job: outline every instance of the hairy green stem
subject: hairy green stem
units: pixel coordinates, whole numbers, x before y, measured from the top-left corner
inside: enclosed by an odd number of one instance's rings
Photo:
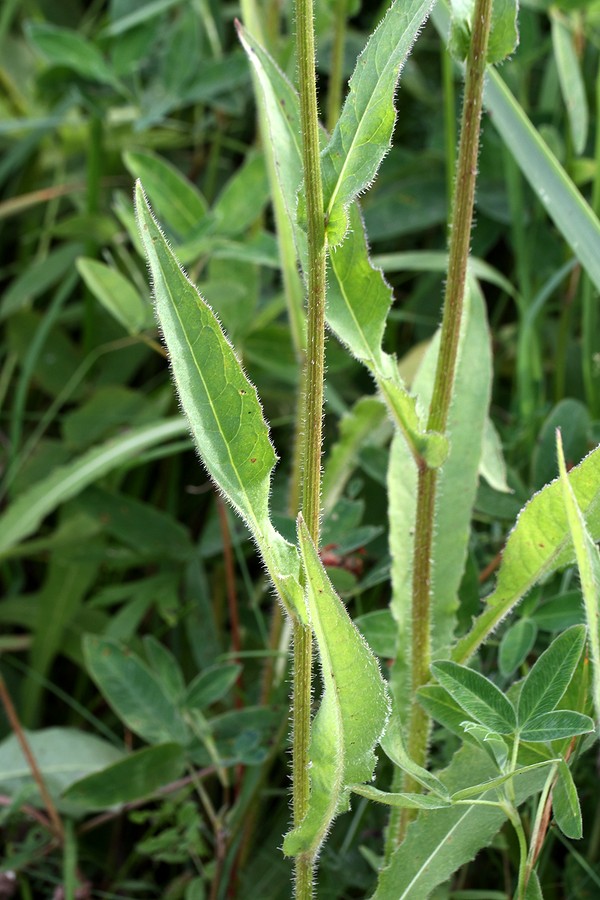
[[[492,0],[477,0],[473,15],[473,33],[467,64],[449,251],[449,261],[439,351],[434,386],[427,427],[430,431],[445,432],[453,392],[463,309],[473,213],[488,37],[491,19]],[[421,767],[426,764],[430,720],[427,714],[415,701],[416,691],[430,679],[431,647],[431,583],[437,471],[424,465],[419,465],[413,572],[411,690],[413,701],[407,742],[409,754]],[[401,840],[411,816],[411,811],[403,811],[398,821],[397,840]],[[406,790],[418,791],[420,787],[407,778]]]
[[[320,527],[322,429],[324,365],[326,273],[326,250],[320,158],[315,55],[313,0],[296,0],[296,24],[304,184],[307,214],[308,275],[308,335],[304,387],[304,439],[302,453],[302,513],[312,539],[318,547]],[[309,766],[309,748],[311,701],[312,635],[302,623],[294,621],[293,796],[294,823],[298,825],[307,814],[310,789]],[[312,857],[302,855],[296,860],[295,887],[297,900],[309,900],[312,896],[314,861]]]

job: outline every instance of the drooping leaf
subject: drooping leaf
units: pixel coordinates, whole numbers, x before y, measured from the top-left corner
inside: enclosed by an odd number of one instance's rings
[[[58,468],[23,492],[0,517],[0,555],[5,554],[13,547],[36,530],[44,518],[60,505],[109,472],[140,456],[147,449],[175,438],[185,435],[187,426],[182,417],[160,420],[145,426],[133,429],[87,452],[69,464]]]
[[[149,796],[181,775],[185,764],[185,759],[182,747],[175,743],[167,743],[141,749],[128,755],[104,769],[87,776],[71,784],[63,795],[64,799],[88,810],[98,810],[133,801]]]
[[[153,216],[139,182],[136,188],[136,215],[152,274],[157,313],[169,353],[176,386],[202,460],[210,475],[247,524],[259,547],[268,570],[284,603],[304,613],[298,581],[299,564],[297,550],[285,541],[272,525],[269,516],[269,499],[272,471],[277,460],[256,390],[246,377],[231,345],[225,336],[215,316],[178,264]]]
[[[347,211],[351,203],[371,185],[383,158],[389,150],[395,121],[394,96],[399,75],[414,42],[431,8],[431,0],[396,0],[367,43],[349,83],[349,91],[337,124],[330,141],[322,156],[322,174],[327,238],[332,247],[340,244],[348,229]]]
[[[589,716],[570,710],[553,710],[530,718],[520,732],[520,739],[526,742],[544,742],[563,739],[592,732],[594,728],[594,722]]]
[[[499,734],[510,734],[516,729],[516,716],[512,704],[496,685],[484,676],[470,668],[448,661],[441,661],[432,664],[432,672],[439,682],[454,698],[469,716]]]
[[[577,790],[570,769],[565,760],[560,760],[558,767],[558,778],[552,793],[552,807],[554,817],[558,826],[565,836],[574,840],[580,840],[583,834],[581,810]]]
[[[402,724],[397,716],[392,716],[381,742],[382,749],[395,765],[411,776],[414,780],[422,785],[428,790],[442,798],[447,799],[449,795],[446,788],[438,778],[432,773],[418,765],[412,760],[405,749],[402,731]]]
[[[320,659],[323,687],[322,701],[312,725],[310,757],[311,761],[311,789],[308,812],[302,822],[287,835],[284,841],[284,853],[294,856],[303,853],[316,854],[336,814],[348,808],[348,785],[371,781],[376,761],[373,750],[385,727],[389,711],[387,692],[376,658],[352,622],[343,604],[334,591],[311,539],[303,519],[299,517],[298,534],[307,583],[307,603]]]
[[[420,809],[439,809],[446,808],[451,805],[449,800],[445,800],[438,796],[405,792],[395,793],[382,791],[370,785],[350,785],[351,791],[372,801],[386,805],[393,808]]]
[[[456,662],[466,662],[486,637],[540,578],[575,562],[575,552],[569,530],[560,481],[555,480],[535,495],[522,510],[505,546],[495,589],[488,598],[488,609],[476,619],[470,632],[458,642],[451,656]],[[600,451],[598,447],[568,473],[568,479],[592,539],[600,541]]]
[[[471,785],[458,791],[454,792],[451,796],[452,801],[455,802],[471,799],[479,795],[483,795],[488,790],[495,789],[512,780],[535,770],[555,764],[557,760],[542,760],[542,761],[518,768],[509,772],[505,772],[493,778],[478,784]]]
[[[119,83],[111,69],[105,62],[99,49],[81,34],[71,29],[62,28],[43,22],[30,22],[27,26],[27,37],[39,53],[52,65],[66,67],[84,78],[111,86],[119,90]]]
[[[557,447],[560,477],[569,530],[573,541],[581,582],[592,666],[593,699],[596,716],[600,720],[600,557],[594,540],[590,534],[579,502],[571,481],[567,475],[560,432],[557,432]]]
[[[136,655],[123,649],[118,643],[87,634],[84,640],[84,652],[87,670],[112,708],[129,728],[149,743],[157,744],[175,742],[181,744],[189,743],[190,735],[186,726],[176,707],[158,679]]]
[[[490,731],[482,725],[474,722],[460,723],[465,732],[476,739],[480,747],[487,753],[497,766],[501,773],[505,771],[508,758],[508,746],[506,741],[498,734]]]
[[[585,626],[576,625],[557,637],[538,659],[528,674],[522,686],[519,698],[517,713],[519,728],[525,727],[531,719],[549,712],[555,708],[566,690],[580,658],[585,640]]]

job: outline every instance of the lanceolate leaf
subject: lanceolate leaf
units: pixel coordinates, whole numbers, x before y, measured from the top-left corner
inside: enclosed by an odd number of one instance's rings
[[[555,480],[536,494],[522,510],[506,544],[495,590],[488,598],[488,608],[475,622],[469,634],[459,641],[452,655],[456,662],[465,662],[502,619],[541,578],[574,562],[575,552],[569,530],[560,481]],[[569,472],[568,479],[592,540],[600,540],[600,448],[596,448],[578,465]]]
[[[350,211],[351,230],[345,242],[331,253],[331,267],[334,278],[330,278],[327,305],[327,323],[353,354],[371,370],[395,424],[403,433],[414,454],[427,460],[430,465],[440,465],[446,456],[447,444],[442,435],[424,432],[417,413],[415,398],[408,393],[399,374],[396,359],[383,351],[382,342],[387,317],[392,300],[392,293],[380,270],[374,269],[370,263],[364,227],[358,206],[354,205]]]
[[[565,692],[577,666],[585,640],[585,626],[574,626],[556,638],[543,654],[539,658],[526,677],[520,693],[517,713],[519,728],[523,728],[531,719],[554,709]]]
[[[544,742],[563,739],[578,735],[589,733],[594,730],[594,722],[589,716],[570,710],[554,710],[531,718],[520,732],[520,739],[526,742]]]
[[[325,211],[328,240],[333,247],[342,241],[348,228],[346,211],[353,200],[370,186],[383,158],[389,149],[395,121],[394,96],[400,71],[432,6],[431,0],[396,0],[379,26],[371,37],[359,59],[349,84],[349,92],[330,142],[322,156],[322,167]]]
[[[394,793],[382,791],[370,785],[351,785],[352,792],[371,800],[392,807],[399,808],[422,809],[437,809],[446,808],[451,805],[449,800],[445,800],[437,796],[423,794],[407,793]]]
[[[566,837],[576,840],[582,839],[582,818],[578,795],[569,767],[565,761],[561,760],[558,767],[558,779],[553,791],[552,800],[553,813],[557,824]]]
[[[323,699],[312,726],[311,745],[311,791],[308,812],[303,821],[285,837],[284,852],[291,856],[316,853],[336,815],[348,807],[348,786],[371,780],[376,761],[373,750],[385,727],[388,715],[387,691],[376,658],[352,622],[343,604],[333,589],[303,521],[300,516],[298,531],[307,584],[307,604],[320,658],[323,686]]]
[[[432,673],[461,706],[469,716],[499,734],[510,734],[516,729],[516,719],[514,708],[504,694],[488,679],[476,671],[449,661],[445,661],[432,664]]]
[[[447,789],[437,777],[414,762],[408,754],[404,746],[401,720],[396,716],[392,716],[385,734],[381,741],[382,749],[394,764],[410,775],[416,781],[435,794],[443,798],[448,798]]]
[[[157,312],[169,354],[176,386],[202,460],[211,476],[250,528],[281,598],[290,607],[296,606],[302,615],[303,609],[297,578],[299,570],[298,552],[275,531],[269,519],[269,497],[271,478],[276,458],[256,390],[246,377],[231,345],[223,333],[216,317],[182,270],[164,238],[138,182],[136,189],[136,213],[140,231],[151,269]]]

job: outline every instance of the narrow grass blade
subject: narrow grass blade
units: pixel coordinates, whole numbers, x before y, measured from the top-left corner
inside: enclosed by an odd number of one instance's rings
[[[307,603],[320,659],[323,687],[323,700],[312,724],[311,743],[311,791],[308,811],[302,822],[287,835],[284,841],[284,853],[293,856],[303,853],[312,855],[317,852],[336,815],[348,808],[348,785],[370,781],[376,764],[374,749],[384,730],[389,712],[387,691],[376,658],[352,622],[342,602],[333,590],[303,520],[299,517],[298,532],[307,585]]]
[[[0,517],[0,556],[6,554],[22,540],[34,532],[46,516],[63,503],[80,493],[83,489],[108,473],[137,457],[146,450],[150,448],[186,434],[187,426],[183,418],[177,417],[134,429],[87,452],[68,465],[60,467],[25,491],[8,508]]]
[[[332,247],[340,244],[348,229],[347,210],[354,199],[371,185],[383,158],[390,148],[395,119],[394,96],[399,75],[414,42],[432,6],[431,0],[396,0],[368,42],[358,61],[349,83],[349,92],[331,139],[322,156],[322,168],[327,237]]]
[[[586,617],[593,677],[593,699],[596,718],[600,721],[600,556],[594,539],[588,529],[581,505],[569,476],[567,475],[560,432],[557,430],[557,450],[561,484],[568,525],[573,542],[580,576]]]
[[[520,729],[524,728],[531,719],[554,709],[565,692],[578,664],[585,641],[585,626],[574,626],[555,639],[539,658],[528,674],[523,684],[519,697],[517,717]]]
[[[488,608],[475,622],[470,632],[458,642],[453,652],[452,659],[465,663],[502,619],[541,578],[574,562],[576,557],[565,508],[561,483],[556,479],[536,494],[522,510],[506,543],[495,589],[488,598]],[[568,473],[568,480],[592,540],[600,540],[600,448],[596,448],[577,466]]]
[[[276,457],[256,390],[246,377],[231,345],[225,336],[215,315],[183,271],[161,232],[138,181],[136,188],[136,216],[152,274],[157,313],[169,353],[176,387],[202,460],[212,478],[250,528],[283,602],[304,614],[304,607],[298,582],[299,561],[296,549],[285,541],[273,527],[269,515],[269,498],[272,474]]]

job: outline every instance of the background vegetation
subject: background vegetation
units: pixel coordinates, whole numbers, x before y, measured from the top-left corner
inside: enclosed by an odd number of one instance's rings
[[[265,165],[259,141],[249,68],[233,28],[239,6],[214,0],[6,3],[0,12],[0,157],[1,300],[0,427],[2,471],[0,661],[5,708],[11,698],[54,801],[41,806],[8,716],[0,729],[0,824],[5,849],[0,866],[0,895],[25,897],[276,898],[289,896],[289,866],[278,849],[288,824],[287,628],[272,613],[272,595],[246,532],[219,498],[199,465],[178,411],[150,305],[146,269],[133,220],[132,181],[140,176],[181,259],[231,337],[264,404],[279,456],[272,502],[281,532],[293,536],[295,503],[290,494],[298,371],[298,332],[286,313]],[[600,440],[600,340],[595,289],[549,215],[543,184],[535,192],[516,164],[510,142],[484,120],[473,251],[483,282],[495,351],[492,419],[487,458],[495,460],[480,482],[461,597],[460,626],[464,632],[490,588],[508,530],[527,498],[556,475],[554,429],[561,425],[568,465],[575,465]],[[362,206],[373,252],[394,288],[396,300],[384,339],[409,380],[439,322],[461,81],[430,21],[403,73],[394,146]],[[342,480],[335,469],[336,447],[348,432],[348,414],[373,386],[332,337],[327,344],[325,512],[322,541],[331,578],[383,663],[396,655],[385,620],[390,589],[385,485],[389,435],[385,420],[361,436]],[[500,72],[544,140],[596,210],[600,207],[599,72],[600,3],[529,1],[520,10],[520,48]],[[481,665],[504,689],[545,648],[553,634],[583,619],[577,578],[571,568],[535,589],[486,649]],[[575,763],[587,837],[575,847],[555,831],[546,840],[539,870],[545,898],[594,897],[600,889],[600,816],[594,751]],[[352,812],[338,819],[320,861],[320,898],[370,896],[386,813],[355,797]],[[332,1],[317,4],[319,79],[324,116],[335,118],[334,38],[346,19],[344,74],[350,76],[356,57],[387,5]],[[469,898],[492,884],[498,898],[510,895],[517,851],[508,829],[435,897]],[[260,5],[265,36],[281,67],[294,76],[292,5],[271,0]],[[441,729],[433,746],[436,763],[449,761],[457,739]],[[105,698],[96,687],[126,672],[129,689]],[[191,771],[173,741],[179,735],[191,740]],[[134,772],[124,751],[136,751]],[[82,780],[114,764],[109,774]]]

